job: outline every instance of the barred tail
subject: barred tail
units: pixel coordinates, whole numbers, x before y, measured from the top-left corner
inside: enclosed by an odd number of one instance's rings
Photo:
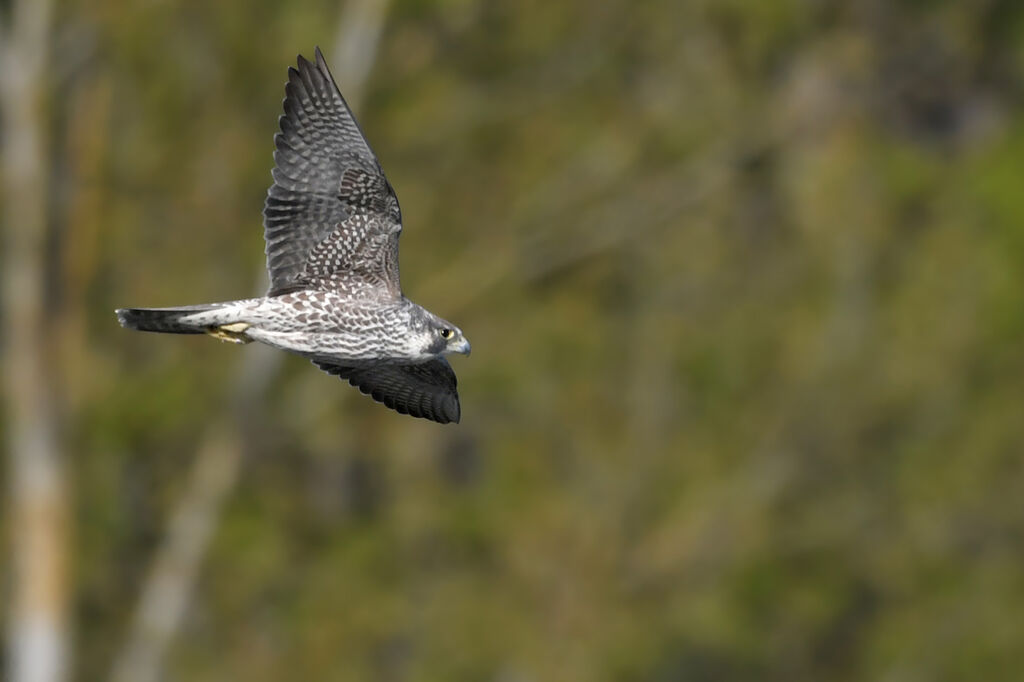
[[[208,332],[209,327],[180,319],[186,316],[212,309],[217,306],[203,305],[175,308],[139,308],[119,309],[115,311],[121,325],[126,328],[142,331],[166,333],[187,334],[200,334]]]

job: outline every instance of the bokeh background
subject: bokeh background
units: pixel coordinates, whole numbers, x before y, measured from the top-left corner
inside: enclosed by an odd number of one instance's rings
[[[4,76],[4,415],[3,615],[7,680],[651,681],[702,680],[1018,680],[1024,664],[1024,5],[1016,0],[606,0],[403,0],[199,2],[82,0],[0,2],[0,71]],[[402,274],[407,295],[464,328],[475,352],[456,360],[464,422],[444,427],[391,413],[298,358],[196,338],[132,334],[117,327],[114,307],[169,305],[252,296],[264,288],[261,215],[287,67],[320,44],[403,204]]]

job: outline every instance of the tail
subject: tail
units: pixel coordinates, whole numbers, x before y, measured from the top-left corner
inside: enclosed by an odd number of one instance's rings
[[[119,309],[115,311],[121,325],[126,328],[142,331],[153,332],[183,334],[201,334],[208,333],[210,326],[189,321],[186,317],[202,312],[213,309],[218,306],[210,305],[196,305],[176,308],[137,308]]]

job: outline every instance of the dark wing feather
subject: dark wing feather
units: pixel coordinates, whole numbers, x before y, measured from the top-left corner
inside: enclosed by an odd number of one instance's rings
[[[314,64],[299,55],[297,68],[290,68],[279,132],[275,137],[273,183],[268,192],[264,210],[267,263],[271,281],[271,295],[308,286],[351,288],[363,284],[382,288],[394,297],[400,294],[397,259],[401,217],[397,199],[366,139],[337,87],[318,47]]]
[[[367,395],[400,413],[431,420],[441,423],[460,422],[460,407],[455,373],[445,358],[438,358],[423,363],[410,365],[394,364],[378,364],[361,367],[348,366],[329,360],[312,360],[323,371],[347,380]]]

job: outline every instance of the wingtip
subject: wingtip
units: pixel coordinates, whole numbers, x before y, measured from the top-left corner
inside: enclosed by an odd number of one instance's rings
[[[314,48],[314,60],[309,60],[300,53],[296,58],[297,64],[311,66],[315,63],[318,66],[326,66],[326,61],[320,47],[317,44]]]
[[[461,419],[461,407],[457,397],[453,400],[451,400],[444,410],[445,416],[448,418],[450,423],[458,424]]]
[[[314,60],[310,61],[301,54],[297,55],[298,70],[296,72],[296,77],[306,74],[305,78],[311,78],[313,73],[318,72],[325,77],[337,87],[332,74],[324,56],[319,46],[314,46]],[[294,67],[290,67],[289,71],[290,75]]]
[[[315,49],[315,59],[317,68],[333,83],[335,83],[335,89],[337,87],[332,74],[324,56],[318,45]]]

